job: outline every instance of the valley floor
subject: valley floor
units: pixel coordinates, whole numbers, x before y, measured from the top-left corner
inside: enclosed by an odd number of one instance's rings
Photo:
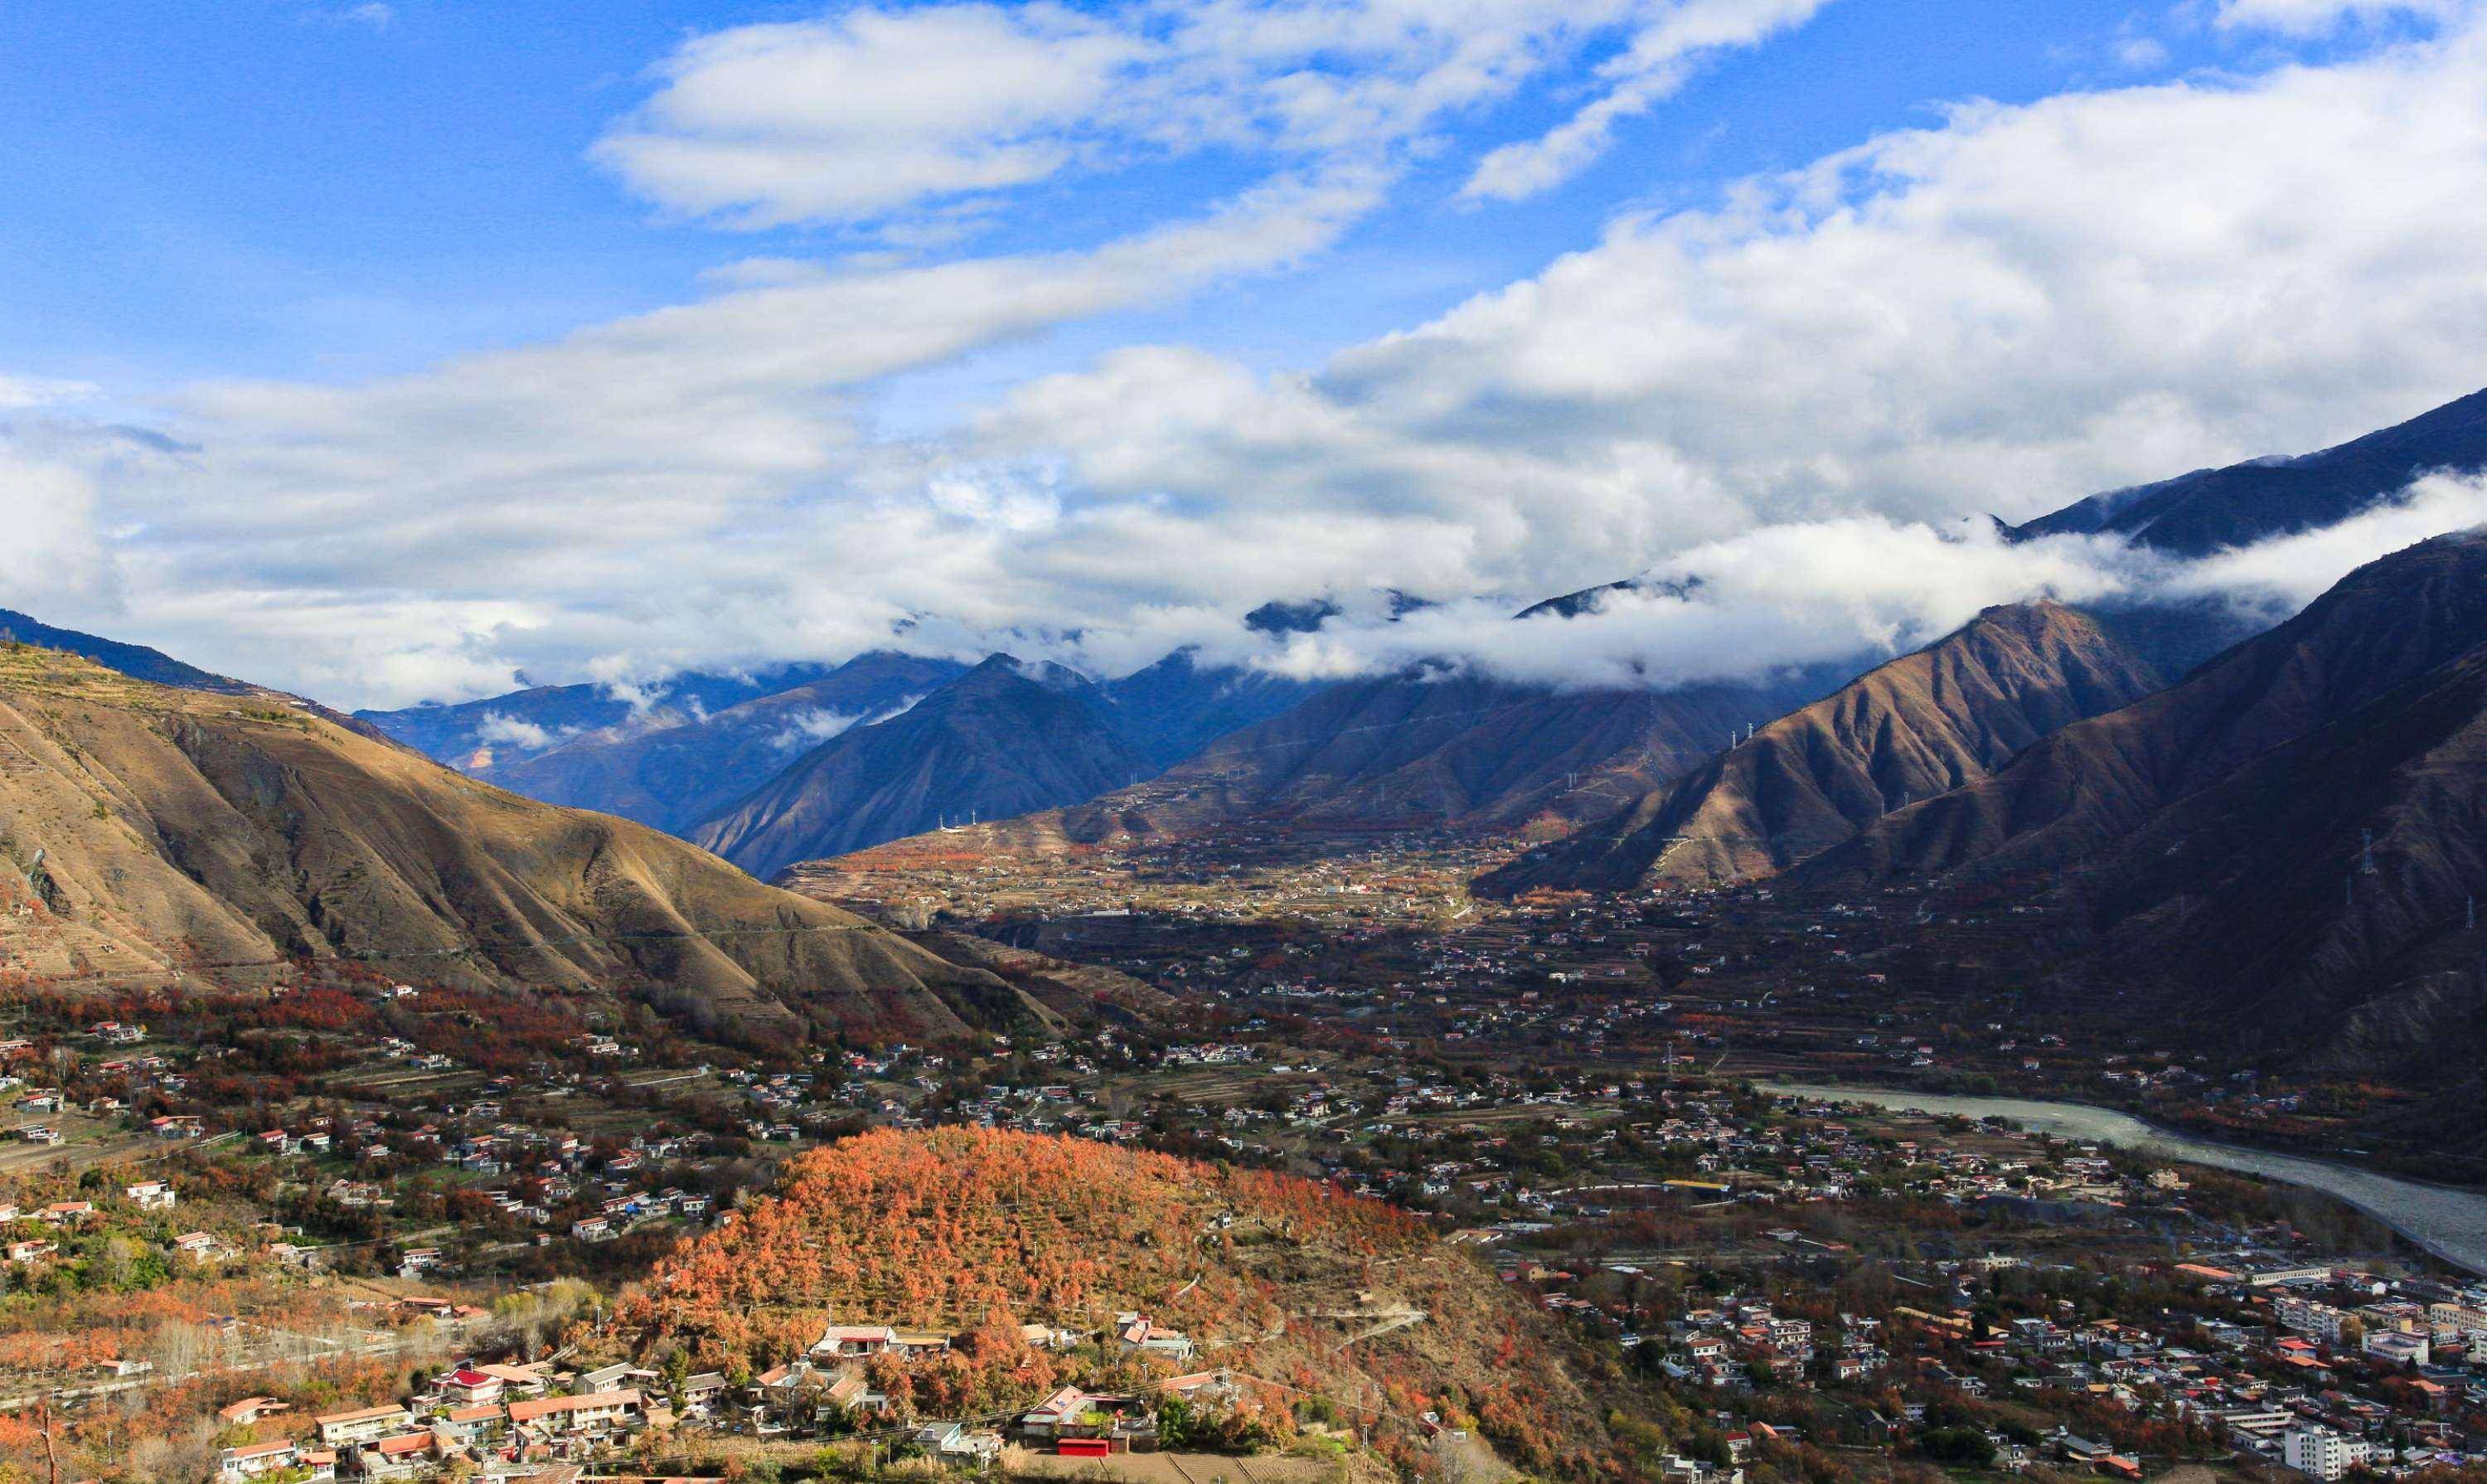
[[[385,1405],[435,1423],[461,1410],[436,1378],[452,1361],[531,1366],[553,1396],[617,1365],[636,1402],[597,1429],[519,1425],[442,1446],[498,1473],[636,1459],[686,1474],[869,1474],[890,1458],[839,1452],[853,1424],[778,1417],[758,1376],[703,1377],[649,1367],[611,1315],[663,1254],[750,1206],[790,1156],[864,1130],[966,1124],[1070,1135],[1293,1173],[1415,1210],[1611,1367],[1616,1454],[1635,1475],[1692,1484],[2022,1469],[2247,1478],[2277,1465],[2290,1431],[2345,1438],[2404,1472],[2487,1448],[2487,1292],[2357,1211],[2318,1194],[2022,1128],[1755,1091],[1769,1078],[2074,1098],[2221,1137],[2337,1157],[2399,1105],[2393,1092],[2239,1077],[2093,988],[2045,978],[2054,927],[2046,902],[1798,903],[1763,890],[1686,894],[1661,902],[1476,902],[1462,886],[1504,848],[1421,834],[1302,843],[1253,830],[1121,858],[844,865],[802,883],[848,906],[1089,965],[1101,1013],[1058,1035],[830,1052],[732,1053],[606,1001],[446,989],[339,966],[308,966],[282,989],[14,990],[0,1008],[14,1112],[0,1170],[10,1257],[0,1274],[1,1468],[60,1448],[97,1478],[193,1478],[271,1441],[321,1453],[316,1419]],[[1106,1473],[1151,1484],[1310,1484],[1335,1464],[1282,1452],[1115,1454]],[[1351,1459],[1394,1436],[1425,1444],[1400,1461],[1462,1482],[1499,1471],[1470,1422],[1394,1403],[1387,1422],[1345,1434]],[[1338,1321],[1345,1344],[1415,1354],[1436,1342],[1421,1313]],[[1331,1403],[1270,1392],[1295,1428],[1318,1437]],[[1093,1464],[1029,1458],[1020,1472],[1088,1476]],[[287,1406],[239,1422],[217,1414],[251,1395]],[[2433,1173],[2468,1157],[2439,1140]]]

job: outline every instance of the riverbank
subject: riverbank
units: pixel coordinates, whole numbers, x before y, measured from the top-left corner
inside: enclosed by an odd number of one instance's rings
[[[2117,1110],[2082,1104],[2001,1097],[1949,1095],[1892,1089],[1757,1080],[1751,1085],[1774,1095],[1857,1103],[1884,1108],[1979,1118],[2001,1117],[2042,1133],[2111,1146],[2131,1152],[2241,1173],[2320,1191],[2361,1211],[2439,1259],[2473,1274],[2487,1274],[2487,1192],[2435,1185],[2328,1161],[2223,1143],[2167,1130]]]

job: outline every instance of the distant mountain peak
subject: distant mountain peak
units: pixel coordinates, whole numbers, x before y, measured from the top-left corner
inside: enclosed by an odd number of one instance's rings
[[[999,681],[1017,680],[1055,690],[1070,691],[1094,688],[1095,683],[1078,670],[1050,660],[1023,660],[1003,652],[994,652],[961,678],[979,686]]]
[[[2333,524],[2387,501],[2428,473],[2487,470],[2487,390],[2480,390],[2388,429],[2326,449],[2302,455],[2268,454],[2222,467],[2200,469],[2167,480],[2097,493],[2009,531],[2015,540],[2056,535],[2110,534],[2176,555],[2194,556]]]
[[[2030,742],[2074,721],[2129,702],[2160,685],[2156,670],[2085,614],[2050,600],[1990,607],[1952,634],[1868,671],[1829,696],[1802,707],[1557,844],[1523,857],[1479,882],[1481,890],[1504,896],[1539,887],[1631,890],[1652,883],[1685,884],[1770,876],[1842,842],[1893,809],[1984,776]]]
[[[1342,611],[1336,604],[1324,598],[1292,602],[1274,601],[1264,603],[1245,614],[1244,621],[1245,627],[1253,631],[1274,635],[1316,631],[1327,619],[1338,616]]]

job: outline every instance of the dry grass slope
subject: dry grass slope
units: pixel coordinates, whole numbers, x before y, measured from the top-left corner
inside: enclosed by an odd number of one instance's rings
[[[211,694],[147,685],[60,652],[19,646],[0,653],[0,893],[35,898],[32,916],[9,918],[8,959],[34,978],[114,986],[195,974],[246,982],[298,957],[350,956],[413,979],[477,986],[636,994],[708,1034],[776,1037],[832,1030],[863,1038],[936,1036],[1036,1018],[1037,1008],[990,973],[958,966],[838,910],[763,885],[695,848],[625,821],[538,803],[480,783],[271,693]]]

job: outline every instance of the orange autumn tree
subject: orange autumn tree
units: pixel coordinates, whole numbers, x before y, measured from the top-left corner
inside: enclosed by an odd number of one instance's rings
[[[1405,1213],[1307,1182],[1255,1172],[1225,1172],[1167,1156],[1074,1139],[969,1128],[918,1134],[874,1131],[793,1160],[776,1192],[663,1262],[624,1312],[652,1338],[682,1341],[708,1363],[765,1363],[786,1358],[796,1338],[807,1345],[826,1320],[962,1330],[1028,1321],[1090,1330],[1131,1306],[1203,1337],[1267,1325],[1275,1311],[1221,1259],[1245,1213],[1258,1227],[1292,1228],[1355,1253],[1383,1253],[1427,1240],[1422,1227]]]
[[[1600,1406],[1581,1383],[1592,1365],[1563,1329],[1407,1212],[1311,1181],[1078,1139],[967,1127],[920,1132],[873,1131],[793,1159],[775,1190],[660,1262],[645,1284],[624,1296],[616,1316],[642,1359],[682,1352],[694,1366],[754,1374],[805,1354],[829,1323],[939,1330],[952,1338],[947,1355],[870,1365],[872,1383],[905,1411],[923,1415],[989,1414],[1027,1404],[1058,1384],[1142,1390],[1181,1369],[1217,1366],[1247,1380],[1245,1410],[1283,1420],[1302,1393],[1328,1397],[1364,1422],[1372,1441],[1413,1464],[1423,1458],[1421,1415],[1443,1397],[1474,1398],[1483,1424],[1510,1460],[1535,1473],[1599,1473],[1609,1459]],[[1202,1353],[1191,1362],[1125,1352],[1108,1334],[1116,1316],[1131,1311],[1189,1336]],[[1072,1355],[1032,1348],[1020,1335],[1023,1323],[1108,1339]],[[1414,1311],[1422,1324],[1365,1336],[1377,1319]]]

